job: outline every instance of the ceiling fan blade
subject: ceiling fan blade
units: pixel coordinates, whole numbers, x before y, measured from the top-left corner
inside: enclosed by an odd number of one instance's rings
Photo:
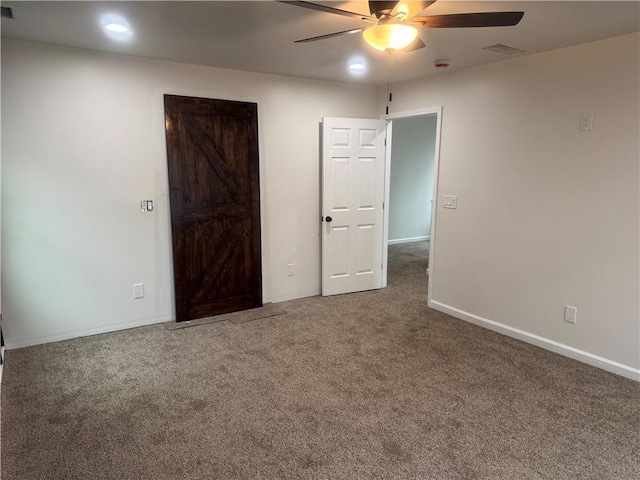
[[[490,12],[486,13],[479,13],[459,14],[439,15],[419,17],[413,17],[411,24],[419,28],[446,28],[479,27],[513,26],[518,24],[524,15],[524,12]]]
[[[363,31],[368,27],[359,28],[343,31],[322,35],[314,37],[307,38],[294,41],[294,43],[306,43],[335,37],[343,35],[350,34],[359,33]]]
[[[347,11],[323,5],[305,1],[299,1],[277,0],[281,3],[297,6],[323,12],[347,16],[352,18],[356,18],[367,21],[375,21],[376,19],[371,16],[354,12]]]
[[[395,17],[401,13],[404,14],[403,20],[408,20],[412,18],[420,13],[436,1],[436,0],[429,1],[401,0],[396,5],[391,12],[391,16]],[[386,1],[381,3],[387,3]]]
[[[407,47],[399,51],[402,52],[410,52],[426,47],[426,45],[423,40],[419,37],[415,37],[417,38]]]
[[[379,18],[384,14],[389,14],[396,6],[399,3],[398,0],[392,1],[387,1],[369,0],[369,8],[372,16]]]

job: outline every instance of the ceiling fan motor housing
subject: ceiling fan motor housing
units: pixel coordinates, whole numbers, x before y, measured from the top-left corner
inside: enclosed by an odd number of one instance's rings
[[[297,40],[294,43],[304,43],[333,38],[338,36],[362,32],[367,43],[378,50],[389,52],[402,50],[407,51],[414,51],[425,47],[424,42],[417,37],[417,29],[428,28],[466,28],[508,26],[513,26],[518,24],[524,15],[523,11],[444,14],[422,16],[422,12],[437,0],[385,1],[370,0],[369,5],[370,15],[343,10],[326,5],[305,1],[277,0],[283,3],[327,13],[356,18],[369,24],[368,26]],[[447,65],[435,65],[439,68],[446,68]]]

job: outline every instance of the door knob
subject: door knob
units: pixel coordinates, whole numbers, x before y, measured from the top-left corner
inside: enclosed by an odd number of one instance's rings
[[[325,218],[326,222],[330,223],[332,221],[332,217],[330,216],[328,216]]]

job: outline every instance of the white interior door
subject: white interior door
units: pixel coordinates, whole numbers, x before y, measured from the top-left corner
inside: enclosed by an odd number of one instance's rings
[[[385,120],[325,117],[323,121],[322,184],[322,296],[382,288],[384,231],[383,226],[383,211],[385,176]]]

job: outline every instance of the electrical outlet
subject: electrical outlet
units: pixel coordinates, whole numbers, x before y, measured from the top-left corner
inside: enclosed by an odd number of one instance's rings
[[[134,284],[133,287],[133,295],[134,299],[144,298],[144,286],[141,282],[140,284]]]
[[[295,263],[292,263],[287,265],[287,272],[288,276],[294,276],[296,273]]]
[[[593,113],[589,113],[585,114],[581,114],[580,121],[580,131],[590,131],[592,130],[593,118]]]
[[[577,308],[572,306],[565,306],[565,310],[564,321],[569,323],[576,324],[577,320]]]

